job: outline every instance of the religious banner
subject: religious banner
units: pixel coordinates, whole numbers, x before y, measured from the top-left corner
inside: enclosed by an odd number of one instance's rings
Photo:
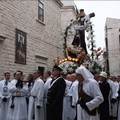
[[[26,64],[26,48],[27,38],[27,34],[24,32],[16,28],[15,33],[16,31],[16,43],[15,56],[15,63],[24,64]]]

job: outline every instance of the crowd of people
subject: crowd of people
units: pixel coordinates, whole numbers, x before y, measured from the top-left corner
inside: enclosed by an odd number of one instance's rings
[[[120,120],[119,111],[120,113],[120,107],[119,103],[120,99],[119,93],[120,94],[119,86],[120,80],[120,76],[115,77],[111,76],[108,76],[106,72],[102,71],[99,75],[93,75],[88,69],[83,66],[78,67],[75,72],[71,73],[65,73],[59,66],[55,65],[51,71],[45,71],[43,77],[41,77],[41,71],[36,70],[31,74],[29,74],[26,78],[21,70],[14,72],[14,79],[11,79],[11,75],[10,72],[4,72],[4,79],[0,81],[0,120]]]

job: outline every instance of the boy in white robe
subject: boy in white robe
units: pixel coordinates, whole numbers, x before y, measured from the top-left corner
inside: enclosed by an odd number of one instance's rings
[[[117,76],[117,81],[119,85],[118,96],[118,102],[117,115],[117,120],[120,120],[120,114],[119,116],[120,110],[120,76]]]
[[[35,70],[37,71],[34,71],[33,75],[34,81],[35,79],[34,84],[31,90],[29,100],[28,115],[28,120],[34,120],[32,119],[37,120],[44,120],[44,116],[43,112],[44,112],[42,105],[43,107],[43,100],[44,88],[44,84],[43,80],[40,79],[41,73],[39,70]]]
[[[114,90],[113,94],[113,98],[111,99],[111,103],[112,111],[111,109],[113,119],[117,119],[118,103],[118,100],[117,100],[119,88],[119,85],[117,81],[116,82],[116,77],[114,75],[113,80],[113,86],[112,84],[113,88],[113,92]]]
[[[72,74],[71,75],[70,79],[72,82],[71,87],[70,87],[68,95],[70,98],[70,110],[68,111],[69,113],[69,118],[70,120],[74,120],[76,117],[77,112],[76,114],[77,111],[76,111],[78,96],[78,81],[76,79],[76,74],[74,73]]]
[[[51,77],[51,72],[49,71],[45,71],[43,76],[44,82],[44,83],[48,81]]]
[[[71,111],[70,113],[71,109],[71,98],[72,97],[68,96],[69,90],[72,84],[72,82],[66,79],[67,73],[63,72],[62,71],[61,76],[64,80],[65,78],[66,87],[64,96],[63,101],[63,112],[62,117],[63,115],[63,120],[71,120],[70,117]]]
[[[46,120],[46,109],[47,97],[48,89],[50,88],[50,84],[52,80],[52,78],[50,77],[48,77],[44,85],[44,119]]]
[[[6,115],[7,117],[8,107],[10,96],[9,88],[10,78],[10,73],[9,72],[5,72],[4,77],[5,75],[5,79],[1,81],[0,82],[0,120],[7,120]]]
[[[116,101],[116,94],[114,82],[112,81],[112,77],[109,77],[107,81],[109,83],[110,87],[109,101],[109,112],[111,119],[113,116],[112,117],[113,114],[112,105],[111,100],[114,101]]]
[[[79,99],[77,107],[77,120],[98,120],[100,119],[99,116],[97,109],[95,110],[95,114],[93,115],[89,114],[88,111],[91,111],[98,107],[99,107],[99,106],[103,101],[103,97],[98,84],[96,80],[94,80],[94,76],[90,73],[88,69],[87,70],[84,66],[80,66],[76,71],[76,75],[78,82],[79,80],[79,87],[78,85],[79,92],[78,90],[79,95]],[[94,99],[92,99],[87,102],[84,102],[84,99],[82,95],[80,95],[81,91],[81,90],[85,92],[84,93]]]

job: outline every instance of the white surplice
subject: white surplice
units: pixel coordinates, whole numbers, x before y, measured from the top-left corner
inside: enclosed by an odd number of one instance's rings
[[[118,106],[117,116],[117,120],[120,120],[120,114],[119,116],[120,110],[120,96],[119,94]],[[120,89],[120,82],[118,83],[119,85],[119,91]]]
[[[71,98],[68,94],[71,86],[72,84],[73,83],[67,80],[65,80],[66,86],[65,92],[63,100],[63,120],[72,120],[70,119],[71,105]]]
[[[116,82],[113,82],[113,92],[114,90],[113,95],[113,97],[115,100],[116,98],[117,102],[113,103],[115,104],[112,103],[112,108],[111,112],[112,110],[112,115],[113,117],[117,117],[118,111],[118,103],[117,97],[118,97],[119,84],[116,80]]]
[[[76,79],[74,82],[73,81],[69,91],[68,95],[70,98],[70,104],[71,104],[69,112],[69,118],[70,120],[74,120],[75,116],[76,118],[77,110],[76,112],[77,108],[76,110],[78,98],[78,82]]]
[[[110,87],[109,101],[109,110],[110,116],[115,117],[117,115],[116,110],[117,103],[112,104],[111,101],[113,99],[117,99],[118,93],[117,94],[118,89],[117,91],[118,87],[117,88],[115,84],[112,80],[108,79],[107,82],[109,83]]]
[[[50,87],[50,86],[52,79],[50,76],[46,81],[44,85],[44,101],[45,105],[47,101],[47,96],[48,90]]]
[[[43,111],[44,113],[43,106],[43,102],[44,88],[44,82],[39,78],[37,78],[34,82],[34,84],[31,90],[29,100],[28,115],[28,120],[32,120],[34,115],[35,119],[33,120],[44,120],[44,118]],[[38,106],[41,108],[36,107]]]
[[[10,101],[9,104],[8,111],[7,120],[27,120],[28,118],[27,106],[26,97],[28,93],[28,87],[26,83],[25,85],[24,83],[23,88],[19,89],[20,94],[18,95],[18,88],[16,88],[16,86],[17,80],[14,80],[10,82],[9,90],[11,93]],[[12,103],[13,100],[14,107],[15,108],[11,108]],[[13,99],[12,101],[12,96],[18,96],[20,97],[14,97],[14,101]]]
[[[47,97],[48,89],[50,88],[50,84],[52,80],[52,78],[51,77],[47,78],[47,79],[44,85],[44,120],[46,120],[46,109]]]
[[[10,81],[7,81],[7,85],[5,84],[6,80],[2,80],[1,82],[0,80],[0,120],[7,120],[7,116],[6,118],[8,111],[8,106],[10,97],[9,86]],[[2,99],[5,97],[7,98],[7,101],[5,102],[4,103]]]

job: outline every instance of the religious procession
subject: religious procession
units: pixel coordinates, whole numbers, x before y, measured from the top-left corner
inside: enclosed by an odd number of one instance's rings
[[[49,1],[40,0],[28,1],[17,1],[1,0],[0,3],[0,120],[120,120],[120,58],[119,56],[120,52],[119,48],[120,36],[120,20],[106,17],[105,30],[105,47],[101,48],[102,39],[95,38],[95,27],[94,22],[101,20],[102,22],[102,17],[98,19],[99,14],[96,11],[94,12],[89,8],[90,13],[86,14],[84,9],[81,8],[82,1],[53,0]],[[100,35],[102,34],[98,29],[96,32]],[[100,43],[97,48],[96,41]],[[104,5],[101,1],[96,4],[102,3]],[[97,20],[93,19],[97,17]],[[102,26],[99,22],[100,26],[98,28]],[[116,3],[115,1],[112,6]]]
[[[4,73],[4,79],[0,81],[0,120],[120,120],[119,111],[120,113],[120,103],[119,105],[120,97],[120,90],[119,86],[120,80],[120,76],[114,77],[116,76],[108,76],[106,72],[102,71],[99,75],[93,75],[87,68],[82,65],[75,70],[75,72],[66,74],[59,66],[55,65],[51,71],[46,71],[43,77],[41,77],[41,73],[39,70],[35,70],[32,74],[30,74],[25,78],[22,71],[16,71],[13,76],[14,78],[13,80],[9,72]]]

